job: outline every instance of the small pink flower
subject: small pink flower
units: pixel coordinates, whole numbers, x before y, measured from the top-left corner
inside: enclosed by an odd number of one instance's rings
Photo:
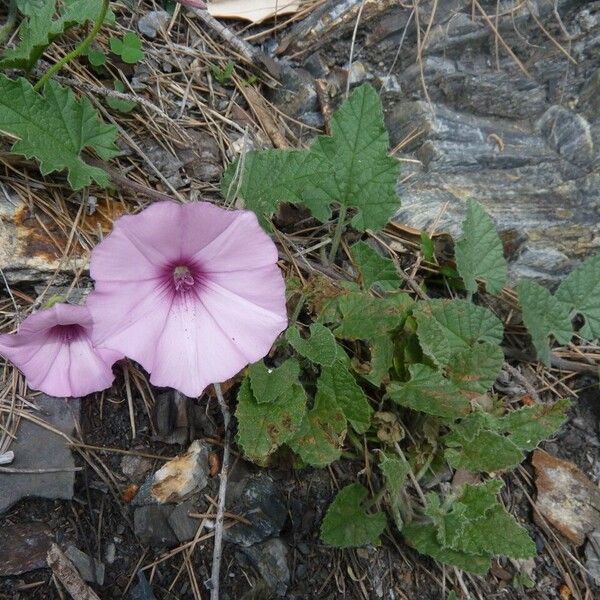
[[[92,251],[91,274],[97,283],[87,302],[95,321],[94,342],[99,346],[116,350],[137,361],[149,372],[154,385],[174,388],[189,396],[198,396],[210,384],[231,378],[245,366],[262,358],[268,353],[274,341],[287,324],[284,280],[278,267],[276,247],[259,225],[253,212],[245,211],[229,211],[202,201],[183,205],[172,202],[158,202],[134,216],[124,216],[116,221],[112,233]]]
[[[58,397],[82,396],[110,387],[114,378],[111,368],[112,363],[120,357],[116,353],[96,350],[91,342],[92,316],[86,307],[64,304],[56,304],[50,309],[38,311],[25,319],[16,334],[0,335],[0,355],[8,359],[23,372],[30,388]]]

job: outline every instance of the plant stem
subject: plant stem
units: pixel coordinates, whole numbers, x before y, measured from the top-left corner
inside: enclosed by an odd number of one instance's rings
[[[339,247],[342,235],[344,231],[345,227],[345,221],[347,212],[347,208],[345,205],[341,205],[339,210],[338,217],[338,221],[335,229],[329,256],[330,263],[333,263]]]
[[[80,44],[51,67],[40,79],[33,87],[34,91],[41,91],[51,77],[70,61],[76,58],[86,50],[99,32],[104,22],[109,6],[109,0],[103,0],[101,9],[98,17],[95,22],[93,27],[88,34]]]
[[[224,422],[224,433],[223,456],[220,475],[219,493],[214,534],[214,545],[212,569],[211,580],[212,587],[211,592],[211,600],[219,600],[220,569],[222,554],[223,524],[225,509],[225,500],[227,488],[227,481],[229,464],[230,444],[230,413],[226,403],[219,383],[215,383],[214,387],[222,414]]]
[[[14,26],[16,21],[17,9],[16,4],[16,0],[11,0],[9,6],[7,19],[4,25],[0,29],[0,44],[3,44],[9,36]]]

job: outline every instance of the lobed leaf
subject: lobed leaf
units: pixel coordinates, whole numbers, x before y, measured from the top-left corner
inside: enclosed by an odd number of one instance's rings
[[[300,426],[305,411],[306,397],[303,387],[296,383],[291,383],[286,392],[275,401],[268,403],[258,403],[252,392],[249,378],[245,378],[242,383],[238,395],[238,402],[236,413],[238,424],[237,440],[249,460],[261,465],[265,465],[270,455],[281,445],[291,439]]]
[[[308,207],[314,217],[323,222],[331,218],[331,204],[358,209],[351,223],[359,230],[382,228],[398,207],[399,203],[396,192],[396,185],[399,172],[399,163],[388,155],[389,139],[384,123],[382,106],[378,95],[372,86],[365,84],[356,89],[334,114],[331,122],[332,136],[318,136],[309,150],[283,150],[251,151],[244,156],[242,163],[237,162],[230,165],[223,179],[222,188],[225,197],[238,196],[245,201],[246,207],[256,212],[266,224],[282,202],[301,203]],[[239,180],[236,184],[236,173]]]
[[[359,484],[351,484],[341,490],[329,507],[321,525],[321,538],[326,544],[338,548],[346,548],[372,544],[378,545],[380,541],[379,537],[385,528],[386,524],[385,514],[381,512],[371,514],[366,512],[363,505],[368,495],[367,489]]]
[[[556,299],[565,306],[569,314],[580,314],[584,319],[584,323],[578,333],[586,339],[591,341],[600,337],[600,254],[596,254],[574,269],[561,284],[555,294]]]
[[[296,359],[289,359],[276,368],[268,368],[263,361],[250,365],[248,372],[253,395],[257,403],[271,403],[277,400],[294,384],[299,384],[298,378],[300,373],[300,367]]]
[[[531,336],[532,342],[540,359],[546,366],[550,366],[551,354],[549,343],[549,337],[553,334],[559,343],[566,344],[571,340],[573,333],[568,307],[539,283],[529,280],[524,280],[519,282],[516,288],[520,305],[522,309],[523,321]]]
[[[104,187],[108,185],[109,179],[106,171],[85,163],[80,154],[84,149],[91,148],[104,160],[119,154],[115,144],[117,132],[115,127],[104,124],[88,99],[84,98],[77,100],[71,90],[63,87],[53,81],[49,81],[45,88],[43,96],[34,92],[30,83],[24,79],[12,80],[0,74],[0,129],[18,138],[10,151],[28,158],[35,158],[39,161],[41,174],[46,175],[54,171],[67,170],[67,178],[72,188],[76,190],[88,185],[93,181]]]
[[[464,282],[467,292],[472,296],[478,289],[477,278],[485,281],[486,290],[491,294],[495,294],[501,291],[507,279],[507,264],[504,257],[502,243],[492,220],[480,204],[470,199],[467,204],[466,216],[463,225],[463,238],[457,242],[455,253],[457,269]]]
[[[396,289],[399,287],[400,281],[394,262],[390,259],[382,256],[374,249],[364,241],[360,241],[351,246],[350,250],[354,261],[358,269],[363,287],[368,290],[374,286],[376,286],[385,291]]]
[[[460,351],[455,354],[448,365],[448,377],[459,389],[476,394],[482,394],[488,391],[496,380],[502,368],[504,361],[504,353],[499,345],[486,342],[481,342],[472,347]]]
[[[338,354],[338,347],[335,338],[330,329],[319,323],[312,323],[309,328],[310,334],[308,338],[302,338],[297,327],[290,327],[286,333],[286,339],[297,353],[316,364],[324,366],[331,366],[335,361]]]

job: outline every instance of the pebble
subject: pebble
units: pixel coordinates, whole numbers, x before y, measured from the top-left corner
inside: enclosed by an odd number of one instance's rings
[[[138,20],[138,30],[147,37],[151,38],[155,38],[160,30],[168,24],[171,18],[168,12],[160,10],[162,11],[150,11]]]
[[[75,566],[84,580],[91,583],[95,583],[101,586],[104,584],[105,572],[105,567],[103,563],[97,561],[71,544],[65,551],[65,555]]]

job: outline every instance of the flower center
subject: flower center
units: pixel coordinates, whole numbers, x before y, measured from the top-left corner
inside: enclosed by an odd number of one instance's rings
[[[70,324],[68,325],[56,325],[52,327],[50,331],[51,335],[60,341],[64,343],[70,343],[76,340],[81,337],[84,333],[84,328],[77,324]]]
[[[195,284],[195,280],[189,267],[182,265],[173,268],[173,281],[176,291],[182,293],[188,292]]]

